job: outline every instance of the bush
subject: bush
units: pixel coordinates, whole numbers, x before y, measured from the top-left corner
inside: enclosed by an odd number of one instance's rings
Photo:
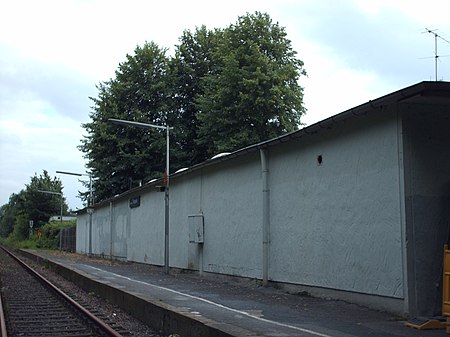
[[[59,247],[60,227],[56,225],[56,226],[52,223],[43,226],[38,230],[39,231],[32,236],[36,241],[37,248],[56,249]]]
[[[0,240],[0,244],[8,247],[11,249],[33,249],[37,248],[36,242],[32,240],[20,240],[20,241],[16,239],[11,236],[7,237],[9,238],[1,238]]]
[[[30,236],[28,220],[26,221],[19,216],[13,232],[5,239],[0,237],[0,243],[8,246],[14,249],[36,249],[40,248],[45,249],[59,249],[60,237],[61,229],[66,228],[76,227],[76,221],[63,221],[62,223],[59,221],[53,221],[34,230]]]
[[[29,234],[29,222],[27,219],[26,215],[18,215],[16,218],[16,223],[12,232],[9,237],[13,240],[16,241],[22,241],[27,239]]]
[[[62,229],[76,226],[75,221],[66,221],[61,223],[60,221],[53,221],[41,227],[38,231],[34,233],[33,238],[36,242],[37,248],[54,249],[58,249],[60,241],[60,234]]]

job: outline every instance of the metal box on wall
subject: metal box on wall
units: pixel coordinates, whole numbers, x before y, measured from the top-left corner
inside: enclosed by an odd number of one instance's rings
[[[203,243],[204,241],[204,219],[203,214],[195,214],[193,215],[188,215],[189,237],[189,242],[192,243]]]

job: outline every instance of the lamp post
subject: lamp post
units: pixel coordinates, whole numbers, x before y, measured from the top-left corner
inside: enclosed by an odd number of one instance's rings
[[[78,176],[89,176],[89,197],[87,201],[87,205],[89,217],[89,232],[88,255],[90,256],[92,253],[92,209],[89,208],[94,204],[93,196],[92,179],[92,174],[84,174],[71,172],[63,171],[56,171],[56,173],[69,175]]]
[[[156,129],[161,129],[166,131],[166,176],[165,197],[165,213],[164,242],[164,271],[167,275],[169,272],[169,171],[169,134],[169,130],[174,128],[168,125],[164,126],[137,122],[117,119],[111,118],[107,120],[111,123],[121,125],[132,126],[147,129],[153,128]]]
[[[93,198],[92,179],[92,175],[90,174],[84,174],[71,172],[63,171],[56,171],[56,173],[69,175],[80,176],[89,176],[89,196],[87,204],[88,207],[92,205],[93,205]]]
[[[61,198],[60,216],[60,220],[62,224],[63,218],[63,193],[50,191],[40,190],[38,190],[38,192],[43,193],[55,195],[59,195]]]

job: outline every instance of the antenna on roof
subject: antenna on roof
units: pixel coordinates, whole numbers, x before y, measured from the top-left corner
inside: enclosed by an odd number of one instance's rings
[[[435,61],[435,81],[438,81],[438,59],[443,55],[439,56],[438,53],[438,43],[437,45],[438,38],[447,43],[450,44],[450,41],[449,41],[441,36],[434,32],[438,29],[432,30],[425,28],[425,31],[421,33],[429,33],[434,35],[435,43],[435,53],[434,57]],[[447,56],[449,55],[445,55],[443,56]]]

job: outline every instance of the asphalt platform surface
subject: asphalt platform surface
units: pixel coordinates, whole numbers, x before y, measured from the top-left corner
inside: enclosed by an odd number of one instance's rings
[[[113,261],[82,255],[51,251],[25,250],[29,254],[40,257],[41,261],[48,261],[71,271],[101,285],[106,285],[119,293],[125,292],[153,305],[175,313],[184,322],[192,321],[202,325],[214,327],[216,332],[210,332],[208,336],[277,337],[306,336],[338,337],[365,336],[378,337],[421,336],[426,337],[449,336],[444,330],[420,330],[405,326],[405,322],[393,314],[374,310],[341,301],[322,299],[296,294],[290,294],[272,287],[262,287],[259,281],[220,277],[212,275],[199,275],[198,273],[173,270],[167,275],[163,273],[163,268],[143,264]],[[185,333],[191,328],[187,327],[182,337],[189,335],[195,336],[195,333]]]

